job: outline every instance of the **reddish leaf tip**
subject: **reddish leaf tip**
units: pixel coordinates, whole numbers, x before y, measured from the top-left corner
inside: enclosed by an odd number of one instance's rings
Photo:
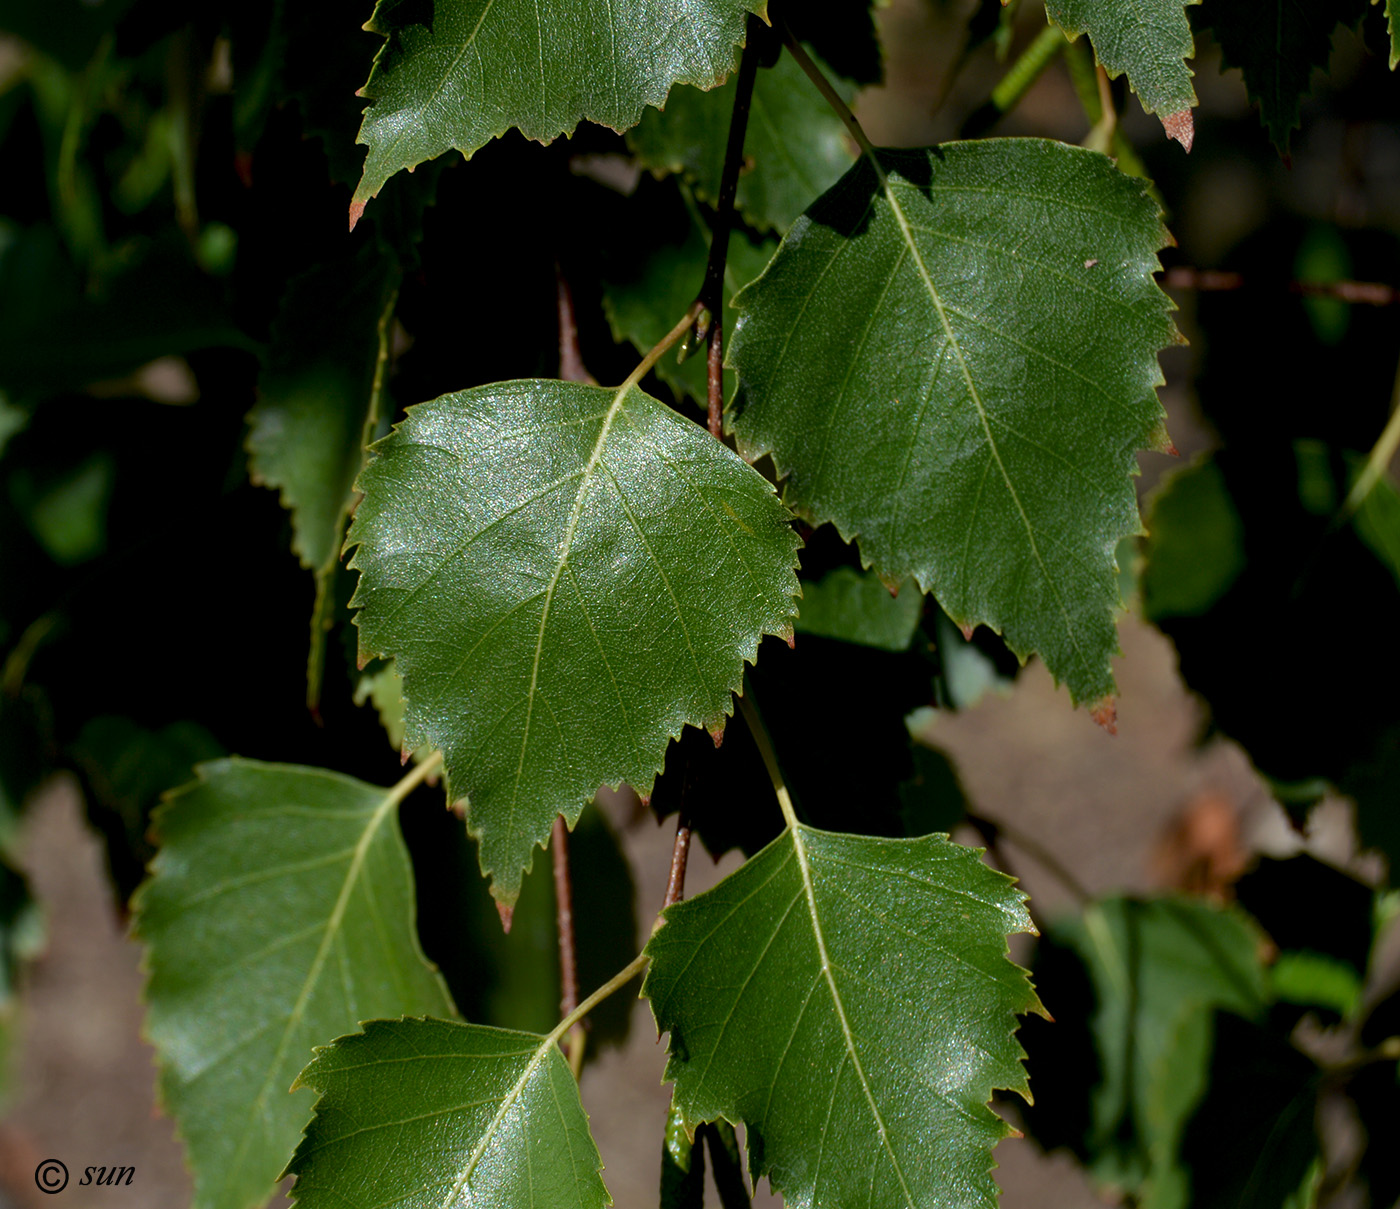
[[[365,207],[365,202],[358,200],[353,200],[349,209],[349,229],[352,233],[357,223],[363,214]]]
[[[786,635],[786,642],[790,650],[791,649],[795,649],[795,631]]]
[[[722,745],[725,731],[722,723],[715,727],[709,728],[709,733],[716,749],[719,749]]]
[[[975,625],[970,623],[963,624],[958,627],[965,641],[971,641],[975,630]]]
[[[497,901],[496,905],[503,929],[506,934],[510,932],[513,919],[514,906]]]
[[[401,750],[400,759],[401,767],[406,766],[411,757],[411,752],[406,743],[405,743]]]
[[[1194,139],[1194,126],[1193,117],[1189,108],[1181,111],[1163,116],[1161,120],[1168,137],[1177,141],[1188,154],[1191,150]]]
[[[1111,695],[1102,699],[1092,707],[1090,713],[1093,721],[1111,735],[1117,735],[1116,720],[1116,701]]]

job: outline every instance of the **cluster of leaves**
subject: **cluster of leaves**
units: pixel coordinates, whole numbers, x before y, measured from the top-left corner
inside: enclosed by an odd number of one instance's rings
[[[1270,53],[1238,3],[1164,1],[1052,0],[998,113],[1058,56],[1104,70],[1086,113],[1119,156],[1029,137],[878,150],[851,124],[844,103],[881,72],[873,14],[860,1],[646,0],[601,14],[581,0],[380,0],[363,34],[343,11],[269,0],[190,13],[147,0],[0,7],[18,54],[0,87],[0,141],[30,172],[0,219],[0,526],[0,842],[8,846],[26,796],[52,767],[79,770],[123,900],[134,894],[163,1099],[189,1151],[199,1205],[248,1209],[291,1172],[297,1201],[600,1206],[609,1202],[564,1039],[586,1011],[601,1041],[626,1029],[616,992],[637,979],[670,1046],[663,1200],[696,1204],[705,1139],[728,1205],[745,1197],[731,1125],[746,1126],[749,1175],[803,1206],[992,1203],[991,1147],[1012,1128],[987,1106],[995,1090],[1029,1094],[1016,1018],[1052,1009],[1022,1030],[1038,1097],[1026,1120],[1043,1144],[1068,1146],[1101,1182],[1151,1204],[1308,1205],[1338,1184],[1315,1125],[1330,1099],[1347,1099],[1370,1137],[1356,1165],[1377,1207],[1400,1195],[1381,1151],[1400,1113],[1394,996],[1378,1004],[1374,952],[1396,899],[1311,862],[1260,866],[1230,908],[1188,899],[1100,899],[1046,932],[1035,957],[1041,997],[1007,956],[1007,936],[1035,930],[1020,891],[947,834],[967,811],[954,770],[905,723],[917,707],[963,708],[1033,655],[1111,730],[1120,550],[1141,531],[1133,482],[1139,450],[1167,451],[1157,354],[1180,340],[1155,273],[1171,236],[1105,101],[1118,75],[1189,151],[1193,39],[1210,30],[1284,148],[1314,67],[1364,4],[1277,4]],[[1201,385],[1225,449],[1170,478],[1152,501],[1141,576],[1143,611],[1178,643],[1185,678],[1300,812],[1330,784],[1355,798],[1363,841],[1399,860],[1400,716],[1380,709],[1359,725],[1336,710],[1395,665],[1277,657],[1349,609],[1393,619],[1400,590],[1400,496],[1386,475],[1385,390],[1358,383],[1357,413],[1258,428],[1239,413],[1260,390],[1229,360]],[[627,871],[593,794],[624,782],[745,863],[711,892],[676,905],[637,955]],[[572,830],[580,979],[597,993],[559,1020],[561,980],[529,957],[554,930],[554,890],[532,866],[562,816]],[[702,358],[666,355],[693,322],[707,267],[718,271],[728,390]],[[1288,297],[1289,314],[1344,359],[1394,334]],[[2,987],[33,937],[22,880],[0,868]],[[969,45],[1016,46],[1015,16],[988,2],[971,18]],[[1243,1077],[1259,1088],[1237,1144],[1219,1143]],[[696,424],[688,407],[719,391],[725,441]],[[1320,930],[1295,911],[1304,883],[1336,908]],[[436,779],[465,817],[409,808]],[[1347,1045],[1340,1061],[1306,1045],[1319,1026]],[[395,749],[419,762],[386,790]]]

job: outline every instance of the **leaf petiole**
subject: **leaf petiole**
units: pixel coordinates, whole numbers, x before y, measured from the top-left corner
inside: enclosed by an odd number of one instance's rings
[[[784,22],[782,28],[784,45],[833,110],[846,126],[853,138],[864,153],[876,162],[875,148],[852,112],[820,69],[807,53]]]
[[[547,1036],[541,1049],[556,1043],[596,1007],[644,971],[650,960],[649,955],[644,952],[638,954],[631,962],[581,1002],[573,1011],[569,1012]],[[581,1062],[582,1050],[580,1046],[578,1053]]]
[[[703,309],[703,304],[697,300],[687,311],[681,320],[643,358],[639,364],[618,388],[617,393],[621,395],[637,384],[665,353],[690,330]]]
[[[387,799],[389,804],[400,804],[410,793],[428,778],[440,770],[443,762],[443,755],[441,751],[435,751],[396,783],[388,792]]]
[[[798,825],[795,809],[777,761],[770,737],[759,713],[746,691],[736,698],[740,709],[758,748],[773,785],[786,825],[795,830]]]

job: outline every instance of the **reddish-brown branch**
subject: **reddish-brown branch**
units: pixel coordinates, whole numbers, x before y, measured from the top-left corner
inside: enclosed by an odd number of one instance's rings
[[[1327,282],[1291,281],[1287,287],[1290,293],[1306,296],[1330,298],[1358,305],[1387,306],[1400,304],[1400,290],[1385,283],[1343,280]],[[1215,270],[1202,270],[1187,266],[1176,266],[1166,271],[1162,279],[1163,288],[1201,292],[1230,292],[1245,289],[1248,284],[1244,276],[1236,272]]]
[[[584,365],[580,349],[575,311],[570,286],[557,260],[555,266],[557,288],[556,293],[559,341],[559,378],[564,381],[590,383],[594,381]]]
[[[689,813],[683,806],[679,813],[667,889],[662,907],[663,911],[683,898],[688,856],[692,834]]]
[[[555,816],[550,844],[555,892],[561,991],[561,1012],[565,1017],[576,1008],[579,1002],[578,994],[577,958],[572,907],[572,885],[569,864],[568,832],[563,816]]]

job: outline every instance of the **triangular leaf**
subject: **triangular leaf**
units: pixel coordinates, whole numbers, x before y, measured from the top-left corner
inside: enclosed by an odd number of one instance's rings
[[[720,1117],[749,1126],[751,1167],[796,1207],[994,1206],[990,1149],[1012,1129],[986,1106],[994,1087],[1027,1092],[1014,1016],[1040,1007],[1024,973],[1006,959],[1006,934],[1032,930],[1019,893],[1008,878],[983,866],[976,853],[936,835],[914,840],[871,839],[793,827],[712,891],[671,908],[647,948],[653,961],[644,986],[660,1029],[671,1032],[667,1072],[688,1128]]]
[[[1153,282],[1157,250],[1169,239],[1143,183],[1120,174],[1103,155],[1040,140],[1000,139],[865,157],[793,226],[766,272],[734,300],[742,316],[729,353],[740,379],[730,422],[746,458],[770,453],[784,477],[784,500],[815,522],[833,521],[844,538],[858,535],[862,558],[891,583],[913,576],[960,626],[990,624],[1022,659],[1036,652],[1079,702],[1112,692],[1109,660],[1117,645],[1112,612],[1119,601],[1113,553],[1120,537],[1140,530],[1132,482],[1137,447],[1163,444],[1156,352],[1179,338],[1168,315],[1173,306]]]
[[[738,179],[735,203],[754,227],[785,230],[809,202],[835,182],[850,166],[852,155],[843,123],[821,96],[792,56],[784,53],[772,68],[757,73],[744,146],[745,168]],[[642,165],[656,172],[683,173],[701,199],[714,206],[718,198],[731,114],[737,82],[706,92],[691,88],[674,89],[663,111],[649,110],[627,139]],[[851,101],[855,89],[838,83],[844,100]]]
[[[455,148],[467,156],[514,126],[526,136],[546,143],[586,119],[622,131],[636,124],[646,106],[661,106],[675,83],[713,89],[737,64],[736,48],[744,41],[747,13],[764,14],[767,0],[625,0],[601,10],[586,0],[441,0],[428,7],[399,0],[379,0],[367,29],[386,37],[362,94],[375,102],[366,112],[358,141],[370,147],[363,175],[351,205],[352,223],[390,176]]]
[[[509,904],[559,812],[572,823],[601,784],[626,781],[646,793],[662,763],[667,742],[687,724],[719,728],[763,633],[791,633],[797,539],[770,484],[717,441],[632,385],[617,390],[555,381],[521,381],[482,387],[418,405],[375,452],[359,483],[365,494],[348,537],[361,578],[355,597],[362,658],[392,653],[404,680],[408,745],[428,743],[444,751],[450,796],[469,798],[468,821],[497,898]]]
[[[1313,70],[1326,67],[1331,54],[1333,33],[1339,25],[1354,26],[1364,17],[1370,0],[1310,0],[1302,5],[1292,0],[1271,0],[1245,5],[1233,0],[1203,0],[1202,20],[1212,31],[1222,51],[1222,69],[1240,68],[1250,99],[1259,104],[1261,120],[1279,151],[1287,151],[1291,131],[1300,125],[1300,101],[1309,91]]]
[[[1168,136],[1178,141],[1189,153],[1195,133],[1191,109],[1198,103],[1185,62],[1194,52],[1193,36],[1184,8],[1200,0],[1084,0],[1045,0],[1049,17],[1072,38],[1087,32],[1098,60],[1112,78],[1125,73],[1146,112],[1158,115]],[[1248,6],[1252,16],[1257,15],[1254,6]]]
[[[259,398],[248,417],[249,476],[254,483],[278,489],[282,503],[291,513],[294,552],[317,579],[308,668],[308,702],[317,706],[324,662],[324,646],[333,600],[332,585],[345,526],[354,499],[353,484],[363,464],[365,446],[373,434],[379,381],[388,350],[388,331],[399,275],[394,261],[370,241],[355,256],[318,267],[290,282],[282,302],[267,365],[259,379]]]
[[[156,814],[162,844],[151,877],[136,896],[136,931],[147,945],[149,1034],[159,1053],[161,1097],[186,1143],[196,1182],[195,1204],[203,1209],[241,1209],[265,1203],[309,1115],[310,1101],[287,1093],[314,1046],[375,1016],[453,1012],[445,988],[417,946],[412,872],[394,815],[400,795],[327,771],[230,759],[200,766],[200,780],[175,794]]]
[[[397,1205],[409,1209],[434,1209],[455,1204],[484,1209],[600,1209],[612,1203],[599,1175],[601,1161],[591,1137],[574,1078],[552,1037],[430,1019],[370,1021],[362,1033],[346,1036],[320,1050],[296,1081],[320,1093],[314,1116],[286,1171],[297,1175],[292,1197],[308,1209],[340,1209],[347,1204]]]

